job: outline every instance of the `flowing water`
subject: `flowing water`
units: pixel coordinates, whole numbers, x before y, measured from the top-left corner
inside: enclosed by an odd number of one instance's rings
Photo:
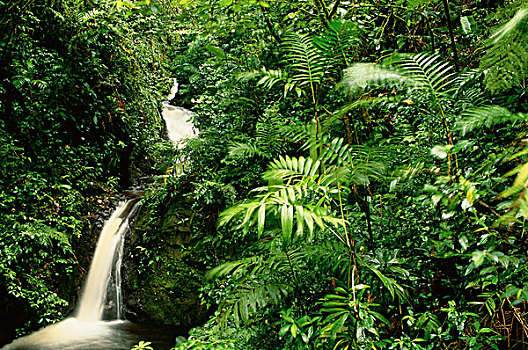
[[[177,330],[166,327],[148,327],[137,325],[120,319],[121,311],[120,268],[122,256],[124,236],[129,227],[129,221],[137,211],[138,198],[120,203],[111,216],[106,222],[100,234],[85,285],[83,293],[74,316],[44,328],[25,337],[18,339],[1,350],[25,349],[30,350],[54,350],[58,349],[85,350],[92,350],[129,349],[140,340],[152,340],[156,349],[168,349],[174,344],[174,340]]]
[[[195,136],[196,134],[193,124],[188,120],[192,117],[193,113],[186,109],[181,107],[172,106],[167,102],[163,102],[163,110],[162,114],[166,124],[169,138],[179,147],[181,147],[184,145],[179,141]]]
[[[2,350],[128,350],[140,340],[151,341],[155,350],[169,349],[175,344],[175,335],[181,335],[182,331],[171,327],[149,326],[138,325],[121,319],[122,315],[121,276],[121,265],[125,232],[129,230],[129,221],[136,213],[139,199],[135,198],[119,204],[105,224],[100,234],[81,298],[74,316],[18,339],[0,349]],[[193,113],[182,108],[171,106],[165,101],[162,115],[167,125],[169,137],[175,145],[180,146],[181,139],[191,137],[196,134],[189,119]],[[172,99],[179,89],[176,80],[167,100]]]
[[[193,115],[193,113],[185,108],[173,106],[169,102],[174,98],[178,91],[179,86],[175,78],[170,94],[167,96],[167,100],[163,102],[162,116],[166,124],[169,139],[176,145],[181,148],[183,145],[181,141],[195,136],[197,135],[197,131],[190,120]]]

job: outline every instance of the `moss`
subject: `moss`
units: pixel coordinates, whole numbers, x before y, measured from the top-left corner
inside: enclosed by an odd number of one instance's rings
[[[199,299],[199,290],[203,283],[204,269],[199,267],[204,265],[199,259],[203,252],[198,251],[189,224],[192,215],[191,204],[185,196],[174,196],[163,205],[146,209],[150,203],[147,199],[144,208],[138,215],[134,230],[127,238],[125,256],[124,288],[127,318],[135,322],[171,325],[194,326],[202,324],[207,319],[207,311]]]

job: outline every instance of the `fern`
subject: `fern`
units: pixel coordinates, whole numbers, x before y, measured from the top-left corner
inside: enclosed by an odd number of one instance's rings
[[[395,67],[385,67],[377,64],[369,63],[355,63],[344,71],[344,75],[342,84],[346,86],[354,95],[370,86],[375,85],[390,85],[392,84],[399,85],[406,82],[413,82],[399,70]]]
[[[301,88],[308,86],[310,90],[310,94],[314,103],[316,100],[317,86],[320,84],[326,71],[326,59],[314,45],[312,39],[307,35],[302,35],[295,33],[290,33],[284,37],[283,45],[283,49],[286,53],[286,60],[292,72],[292,83]]]
[[[455,89],[455,74],[450,63],[442,60],[437,56],[425,54],[409,55],[400,61],[400,65],[406,74],[411,80],[417,88],[428,90],[435,98],[439,98],[441,96],[450,96]]]
[[[252,190],[257,193],[252,200],[238,204],[222,212],[219,218],[218,226],[232,225],[237,229],[243,229],[248,232],[249,228],[256,225],[259,238],[267,228],[278,222],[282,233],[282,243],[286,246],[301,239],[307,241],[311,241],[317,231],[325,232],[334,228],[338,228],[347,224],[344,219],[337,217],[331,212],[339,193],[348,191],[347,184],[351,182],[364,185],[369,183],[371,178],[381,176],[385,171],[385,165],[377,160],[382,153],[373,150],[368,152],[360,147],[350,147],[339,137],[324,145],[318,158],[311,158],[282,156],[270,163],[269,170],[263,174],[263,179],[271,184]]]
[[[442,60],[436,56],[425,54],[417,54],[415,55],[405,55],[397,59],[394,66],[385,66],[370,64],[358,64],[354,65],[345,71],[345,76],[343,80],[343,84],[347,85],[353,94],[357,94],[359,90],[363,90],[368,86],[377,85],[400,84],[408,86],[409,88],[423,92],[428,95],[430,99],[430,103],[428,107],[435,111],[445,130],[445,137],[451,146],[453,143],[450,127],[444,107],[445,100],[452,100],[456,91],[456,84],[457,78],[450,64]],[[450,164],[450,155],[448,159],[448,164]]]
[[[266,113],[269,117],[264,117],[257,122],[255,136],[250,143],[234,142],[229,146],[229,154],[234,157],[260,157],[265,159],[269,159],[278,154],[282,153],[284,150],[284,143],[281,139],[280,134],[282,130],[280,124],[282,122],[276,111],[271,110],[267,110]]]
[[[528,8],[522,8],[517,13],[510,21],[496,31],[491,37],[489,41],[489,47],[481,61],[481,69],[486,72],[484,80],[489,90],[495,94],[509,89],[517,85],[521,85],[528,74]]]
[[[236,324],[247,323],[250,319],[252,314],[257,312],[259,308],[280,304],[284,297],[288,295],[293,290],[296,283],[294,272],[304,266],[307,255],[305,251],[298,249],[284,252],[275,250],[270,251],[267,256],[259,255],[232,262],[228,262],[213,269],[206,274],[207,279],[216,279],[230,277],[237,281],[235,288],[226,298],[219,307],[221,311],[219,317],[221,325],[225,325],[229,317],[233,317]]]
[[[315,38],[313,42],[315,47],[319,49],[323,54],[337,64],[341,63],[348,67],[350,61],[354,58],[354,47],[359,44],[357,25],[351,21],[330,21],[325,31],[323,36]]]
[[[255,281],[253,285],[237,285],[236,289],[231,294],[220,306],[221,311],[217,317],[218,318],[220,327],[225,327],[228,321],[230,316],[232,316],[237,327],[242,323],[246,323],[251,319],[252,314],[256,313],[259,309],[264,308],[270,305],[278,305],[281,301],[292,289],[290,285],[279,283],[268,283],[259,281]]]
[[[26,86],[34,87],[35,88],[41,91],[45,90],[48,86],[48,83],[42,80],[36,79],[32,80],[27,77],[23,75],[17,75],[12,78],[12,83],[15,87],[17,89],[22,92],[22,89]]]
[[[253,144],[244,143],[238,142],[234,142],[229,148],[229,154],[232,156],[243,158],[258,156],[265,158],[269,158],[270,154],[261,151],[257,145]]]
[[[393,84],[400,85],[406,85],[411,88],[428,91],[432,96],[438,99],[443,96],[449,96],[453,93],[455,85],[455,75],[449,62],[442,61],[439,57],[426,54],[418,54],[416,55],[405,55],[396,61],[394,66],[385,66],[374,64],[361,63],[355,64],[345,70],[345,75],[343,80],[343,84],[347,85],[352,92],[356,92],[360,89],[364,89],[369,86]]]
[[[317,228],[324,232],[329,227],[336,227],[344,225],[345,221],[332,215],[330,210],[332,201],[332,195],[337,193],[336,182],[345,178],[348,171],[345,167],[332,167],[323,172],[320,167],[322,162],[313,159],[293,158],[286,156],[272,162],[268,171],[263,175],[264,179],[276,184],[261,187],[254,190],[257,194],[253,200],[239,204],[222,212],[217,225],[222,226],[236,222],[235,227],[239,229],[243,227],[246,231],[256,223],[258,235],[262,235],[270,216],[279,222],[282,234],[282,242],[286,246],[301,238],[308,241],[312,240]],[[296,226],[295,236],[293,230]]]
[[[528,120],[528,115],[520,113],[513,113],[504,107],[496,106],[486,106],[469,110],[463,113],[463,118],[457,122],[456,126],[461,132],[463,136],[477,128],[485,127],[489,128],[494,125],[504,123],[508,123],[512,125],[516,123],[525,122]]]

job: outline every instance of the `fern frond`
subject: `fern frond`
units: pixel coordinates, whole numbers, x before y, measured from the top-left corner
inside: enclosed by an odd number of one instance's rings
[[[301,269],[305,264],[307,253],[303,248],[286,251],[271,250],[267,256],[259,255],[232,262],[226,263],[217,267],[206,274],[207,279],[215,279],[225,277],[230,277],[236,280],[235,288],[225,299],[219,307],[221,323],[222,324],[232,317],[237,325],[248,322],[252,313],[256,313],[258,309],[273,305],[278,305],[293,289],[294,277],[291,271]]]
[[[225,327],[230,316],[232,316],[235,323],[238,326],[249,321],[251,314],[255,313],[260,309],[273,305],[278,305],[293,289],[290,285],[281,283],[256,283],[252,285],[239,285],[232,293],[220,306],[221,313],[218,315],[220,327]]]
[[[96,19],[99,16],[104,14],[104,12],[100,10],[96,9],[93,9],[89,11],[84,13],[80,13],[79,16],[78,21],[83,24],[86,24],[88,21]]]
[[[315,161],[310,158],[307,159],[303,157],[296,158],[292,158],[288,156],[281,156],[277,159],[272,161],[269,167],[270,169],[263,174],[263,179],[267,181],[286,183],[296,179],[300,179],[302,177],[312,177],[316,175],[320,167],[321,163],[320,161]]]
[[[490,38],[490,41],[495,44],[502,40],[504,38],[511,35],[516,35],[519,29],[526,24],[526,20],[528,15],[528,8],[521,8],[510,21],[497,30]]]
[[[262,256],[254,256],[251,257],[232,262],[228,262],[220,265],[207,272],[205,276],[207,280],[212,280],[225,277],[236,273],[242,271],[242,273],[246,272],[248,266],[252,266],[259,263],[262,263]]]
[[[361,90],[364,90],[367,86],[385,84],[391,84],[400,85],[406,82],[412,82],[400,70],[394,67],[385,67],[377,64],[369,63],[354,63],[350,68],[345,69],[342,84],[346,85],[352,93],[356,93]]]
[[[528,76],[528,9],[522,7],[510,21],[503,26],[490,38],[489,42],[490,46],[487,50],[481,61],[481,68],[485,73],[485,82],[489,90],[494,94],[502,91],[506,91],[516,85],[520,85],[524,79]]]
[[[463,118],[457,122],[456,126],[461,132],[464,135],[477,128],[486,127],[488,128],[494,125],[502,123],[509,123],[513,124],[528,121],[528,115],[520,113],[512,113],[506,108],[494,105],[495,106],[490,106],[482,107],[470,110],[463,113]]]
[[[280,70],[266,70],[264,67],[261,71],[261,78],[257,83],[257,85],[261,85],[269,89],[276,85],[278,83],[285,83],[286,81],[284,72]]]
[[[406,55],[397,60],[395,66],[384,66],[375,64],[363,63],[358,63],[345,70],[343,82],[354,93],[364,89],[368,86],[378,85],[382,84],[387,85],[406,85],[410,87],[422,90],[426,90],[438,98],[442,94],[447,94],[452,92],[454,88],[454,79],[455,75],[450,64],[435,56],[424,54],[419,54],[415,55]]]
[[[322,37],[314,38],[314,46],[320,50],[326,57],[337,63],[341,62],[348,67],[350,59],[353,59],[353,48],[359,43],[357,25],[351,21],[330,21]]]
[[[421,53],[421,54],[405,56],[399,63],[405,73],[413,82],[417,87],[426,89],[434,95],[445,94],[451,93],[454,89],[455,74],[450,63],[442,60],[437,56],[430,55]]]
[[[295,33],[291,33],[284,37],[283,47],[286,51],[286,58],[289,65],[293,72],[292,81],[294,82],[300,87],[307,85],[317,85],[321,82],[326,70],[326,60],[315,47],[311,39],[308,35],[302,35]]]
[[[25,76],[21,75],[17,75],[12,78],[12,83],[15,87],[16,89],[21,90],[25,85],[29,85],[31,84],[31,80]]]
[[[244,143],[238,142],[234,142],[229,148],[229,155],[236,157],[249,157],[258,156],[269,159],[270,155],[263,152],[254,144]]]
[[[404,287],[400,284],[393,278],[386,275],[376,268],[368,264],[365,264],[365,267],[374,273],[382,283],[384,287],[388,290],[393,300],[396,296],[401,302],[409,302],[409,297],[408,293]]]

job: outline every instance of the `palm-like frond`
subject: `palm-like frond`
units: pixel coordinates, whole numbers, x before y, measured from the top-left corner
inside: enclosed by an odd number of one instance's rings
[[[369,149],[359,146],[350,146],[341,138],[336,138],[316,146],[322,149],[315,158],[281,156],[271,162],[269,168],[262,176],[270,184],[253,190],[257,193],[252,200],[236,205],[222,212],[217,225],[222,226],[232,224],[239,229],[243,228],[247,232],[250,226],[256,225],[259,238],[267,226],[279,222],[282,235],[282,241],[286,246],[297,239],[312,240],[317,229],[324,232],[328,229],[344,226],[346,222],[343,218],[335,217],[332,210],[341,191],[347,192],[349,183],[367,185],[371,179],[384,175],[385,167],[381,160],[384,154],[373,149]]]
[[[347,66],[349,65],[349,61],[353,58],[354,53],[353,52],[355,46],[359,44],[357,25],[351,21],[331,21],[322,36],[314,39],[314,44],[323,54],[334,62],[343,64]]]
[[[270,88],[280,82],[285,82],[285,73],[281,70],[267,70],[263,67],[260,72],[262,73],[260,75],[261,77],[257,84],[262,85],[267,88]]]
[[[455,79],[455,73],[450,63],[443,60],[436,56],[425,54],[419,54],[406,56],[399,62],[399,66],[403,69],[405,73],[413,82],[416,87],[426,89],[432,94],[438,97],[439,95],[452,93],[455,87],[454,83]]]
[[[258,78],[257,85],[270,89],[277,85],[281,84],[284,85],[284,89],[283,96],[286,97],[288,93],[292,90],[296,90],[297,94],[300,95],[301,91],[284,70],[278,70],[266,69],[264,66],[262,69],[249,71],[238,75],[237,78],[242,81],[247,81]]]
[[[254,200],[236,205],[222,212],[219,218],[218,225],[223,226],[237,220],[236,228],[248,228],[256,223],[259,236],[263,233],[267,222],[271,221],[270,217],[280,222],[283,245],[288,246],[293,241],[302,237],[307,241],[312,241],[316,228],[324,231],[328,226],[335,227],[344,225],[345,221],[332,215],[328,210],[331,199],[328,187],[318,185],[313,181],[305,181],[287,186],[268,186],[256,189],[262,193],[255,196]],[[294,225],[296,227],[295,236],[293,236]]]
[[[271,155],[262,152],[256,144],[252,144],[239,142],[234,142],[229,148],[229,154],[232,156],[245,158],[246,157],[260,156],[261,157],[267,158]]]
[[[492,106],[488,106],[472,109],[464,112],[461,119],[457,122],[456,127],[461,131],[462,135],[466,134],[477,128],[486,127],[488,128],[496,124],[505,123],[513,124],[528,121],[528,115],[521,113],[513,113],[501,106],[494,105]]]
[[[222,264],[207,272],[206,277],[208,279],[215,279],[231,276],[243,278],[252,275],[259,275],[271,272],[281,275],[286,275],[290,274],[292,268],[291,264],[298,264],[306,258],[307,254],[304,250],[294,249],[295,250],[283,251],[273,250],[273,252],[267,256],[261,255],[253,256],[236,261]]]
[[[395,67],[387,67],[372,63],[356,63],[345,69],[342,83],[353,93],[363,90],[368,86],[377,85],[388,85],[393,84],[400,85],[413,82],[402,71]]]
[[[528,8],[521,8],[511,20],[495,32],[490,39],[489,44],[490,45],[481,61],[481,69],[486,72],[485,77],[485,83],[492,93],[503,91],[522,83],[523,79],[528,75]]]
[[[249,143],[241,142],[233,142],[229,148],[229,155],[236,157],[250,157],[257,156],[265,159],[269,159],[278,154],[282,153],[284,149],[284,145],[280,137],[281,128],[277,124],[277,119],[269,118],[268,119],[259,121],[256,125],[255,137]]]
[[[403,277],[408,277],[410,272],[402,267],[402,260],[397,257],[398,251],[389,252],[386,250],[377,250],[374,254],[366,256],[364,260],[364,266],[374,274],[388,291],[392,299],[398,298],[400,302],[409,302],[409,296],[405,286],[396,281],[396,276]]]
[[[38,79],[30,79],[27,77],[23,75],[17,75],[12,78],[12,83],[18,90],[22,91],[22,89],[26,86],[33,87],[37,89],[42,91],[46,89],[48,87],[48,83],[42,80]]]
[[[526,24],[526,20],[528,16],[528,8],[521,8],[511,20],[501,27],[489,38],[492,43],[497,43],[506,37],[511,35],[515,35],[518,30]]]
[[[224,263],[205,274],[208,279],[216,279],[231,276],[237,280],[236,287],[220,306],[220,323],[224,325],[229,316],[233,316],[236,324],[248,322],[252,313],[256,313],[258,309],[271,305],[277,305],[294,289],[295,279],[292,271],[297,270],[303,265],[306,258],[306,252],[298,249],[287,251],[273,251],[267,256],[259,255],[232,262]],[[259,276],[258,280],[254,276]]]
[[[343,138],[335,138],[330,140],[330,136],[324,136],[321,138],[311,138],[306,141],[305,147],[312,149],[317,148],[321,150],[318,159],[327,167],[343,167],[348,169],[346,182],[364,185],[370,184],[371,180],[379,178],[385,173],[386,169],[384,160],[387,155],[386,150],[373,148],[360,145],[348,145]],[[344,179],[340,178],[341,182]]]
[[[345,74],[343,82],[353,92],[374,85],[397,84],[406,85],[412,88],[429,91],[435,98],[454,92],[455,83],[455,74],[450,63],[444,61],[436,56],[425,54],[417,54],[415,55],[406,55],[396,60],[394,66],[385,66],[374,64],[361,63],[355,64],[345,70]]]
[[[252,313],[256,313],[258,309],[264,308],[270,305],[278,305],[284,297],[290,293],[292,288],[289,284],[268,282],[256,281],[251,285],[237,285],[237,288],[233,291],[228,299],[221,304],[221,311],[218,317],[220,327],[224,327],[227,323],[230,316],[233,316],[235,324],[238,326],[242,323],[247,323],[250,319]]]
[[[283,47],[286,52],[286,60],[293,73],[292,80],[296,85],[302,88],[307,85],[311,88],[312,96],[314,96],[316,87],[321,82],[326,70],[326,62],[325,58],[315,47],[311,38],[307,35],[301,35],[297,33],[290,33],[284,37]]]

